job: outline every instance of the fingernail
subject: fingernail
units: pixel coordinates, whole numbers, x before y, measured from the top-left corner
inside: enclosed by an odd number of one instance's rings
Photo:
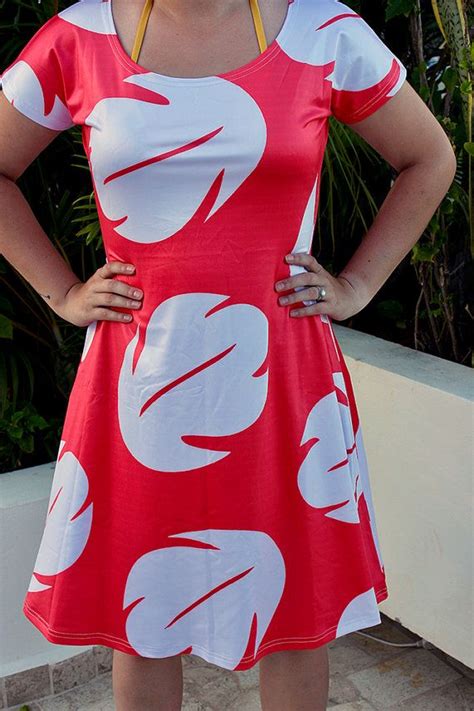
[[[129,264],[126,268],[128,272],[129,271],[130,272],[134,270],[134,266],[130,265]]]
[[[294,257],[292,254],[288,254],[290,255],[286,255],[287,262],[288,261],[293,261]]]
[[[141,292],[139,290],[135,290],[133,293],[133,296],[138,298],[139,297],[141,296]]]

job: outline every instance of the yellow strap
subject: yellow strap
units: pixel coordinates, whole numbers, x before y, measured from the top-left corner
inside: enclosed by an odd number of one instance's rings
[[[267,44],[262,20],[259,7],[258,0],[249,0],[256,33],[259,45],[260,51],[261,53],[267,48]]]
[[[153,4],[153,0],[145,0],[145,4],[142,10],[138,24],[131,55],[132,60],[137,62],[143,41],[144,35],[149,17]],[[267,47],[267,43],[259,7],[258,0],[249,0],[253,20],[260,50],[262,53]]]
[[[148,20],[151,10],[153,6],[153,0],[146,0],[140,16],[137,28],[131,55],[133,61],[137,62],[140,51],[142,44],[145,31]]]

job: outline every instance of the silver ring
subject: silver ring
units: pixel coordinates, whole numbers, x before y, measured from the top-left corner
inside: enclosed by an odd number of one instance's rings
[[[326,295],[326,290],[323,286],[318,286],[318,299],[314,300],[303,300],[303,303],[307,306],[313,305],[319,303],[324,300],[324,298]]]

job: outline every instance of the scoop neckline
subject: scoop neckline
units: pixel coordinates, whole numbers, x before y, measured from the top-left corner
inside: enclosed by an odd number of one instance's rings
[[[179,77],[158,73],[148,69],[134,61],[126,52],[120,41],[113,16],[111,0],[106,0],[101,3],[107,31],[107,37],[118,60],[137,73],[145,74],[153,81],[171,84],[186,84],[190,85],[207,84],[240,77],[251,73],[264,65],[281,50],[280,43],[288,33],[290,24],[298,10],[300,0],[288,0],[287,11],[282,25],[275,39],[256,57],[238,68],[217,74],[197,77]]]

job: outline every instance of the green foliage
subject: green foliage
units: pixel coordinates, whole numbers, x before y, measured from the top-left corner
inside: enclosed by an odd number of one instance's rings
[[[472,326],[472,311],[469,307],[468,269],[472,265],[470,247],[473,241],[472,204],[472,77],[473,51],[467,35],[468,25],[464,4],[458,0],[441,0],[423,3],[419,0],[384,0],[383,4],[385,26],[376,25],[381,15],[379,5],[346,0],[354,9],[368,19],[390,47],[389,37],[397,39],[398,45],[391,47],[408,68],[408,80],[436,117],[449,138],[457,159],[457,170],[453,182],[419,240],[372,301],[363,311],[348,321],[346,325],[467,365],[471,365],[472,350],[468,335]],[[331,195],[331,204],[321,204],[322,210],[318,224],[319,260],[341,270],[350,257],[382,202],[393,176],[390,167],[368,147],[360,161],[353,160],[354,151],[361,155],[354,133],[344,126],[333,126],[337,142],[329,142],[320,196]],[[367,199],[358,189],[354,171],[364,176],[366,188],[372,199]],[[366,163],[367,152],[375,163]],[[344,200],[337,201],[337,193],[344,195]]]
[[[36,407],[31,402],[24,405],[20,410],[14,407],[12,402],[8,402],[4,412],[4,417],[0,418],[0,455],[1,461],[8,462],[11,468],[15,468],[18,462],[22,460],[23,453],[31,454],[34,449],[34,434],[38,431],[44,430],[50,426],[45,418],[38,414]]]
[[[389,0],[386,4],[385,17],[386,22],[398,16],[402,15],[408,17],[414,10],[416,6],[415,0]]]
[[[85,331],[59,318],[38,294],[5,259],[0,257],[0,472],[52,460],[56,455],[68,399],[83,346]],[[86,280],[104,261],[96,208],[91,201],[92,185],[79,126],[62,133],[39,155],[18,180],[18,184],[38,220],[56,247],[81,280]],[[0,0],[0,68],[8,66],[35,31],[58,9],[54,1],[16,0]],[[59,10],[72,3],[60,3]]]

